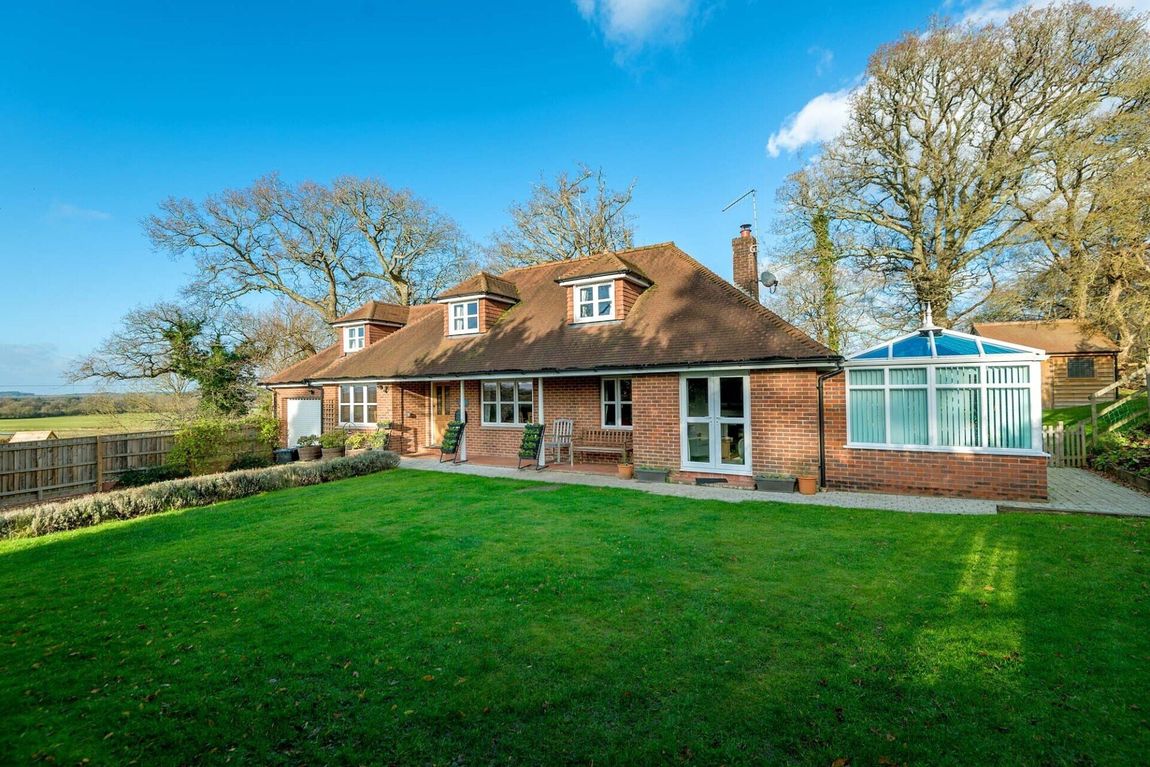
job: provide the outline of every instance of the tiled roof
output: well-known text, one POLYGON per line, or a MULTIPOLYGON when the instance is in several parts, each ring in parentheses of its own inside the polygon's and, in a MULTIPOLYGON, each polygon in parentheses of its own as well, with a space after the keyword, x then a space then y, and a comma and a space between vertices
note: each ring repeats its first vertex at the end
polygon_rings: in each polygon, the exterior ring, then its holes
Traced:
POLYGON ((371 300, 355 310, 336 319, 333 324, 361 321, 366 322, 375 322, 404 325, 408 321, 409 307, 375 300, 371 300))
POLYGON ((1032 321, 1010 322, 985 322, 973 323, 973 332, 977 335, 1041 349, 1049 353, 1082 353, 1097 352, 1114 353, 1119 351, 1119 347, 1104 335, 1094 332, 1084 332, 1077 321, 1068 319, 1039 322, 1032 321))
POLYGON ((837 355, 753 300, 671 243, 627 250, 623 257, 643 274, 651 275, 652 286, 643 291, 623 321, 572 325, 567 323, 567 289, 555 282, 571 271, 576 262, 558 262, 512 270, 504 276, 517 286, 521 301, 504 312, 486 333, 461 337, 444 336, 443 304, 412 306, 409 324, 363 350, 317 366, 314 373, 302 374, 300 364, 275 376, 269 383, 311 380, 452 376, 482 373, 548 372, 781 361, 821 361, 838 359, 837 355))
POLYGON ((462 296, 481 294, 490 296, 507 298, 513 301, 519 300, 519 295, 514 283, 486 272, 481 272, 436 297, 441 299, 462 296))
POLYGON ((640 278, 647 282, 651 281, 637 266, 615 253, 605 253, 581 259, 570 262, 571 268, 558 277, 558 281, 564 281, 610 274, 626 273, 640 278))

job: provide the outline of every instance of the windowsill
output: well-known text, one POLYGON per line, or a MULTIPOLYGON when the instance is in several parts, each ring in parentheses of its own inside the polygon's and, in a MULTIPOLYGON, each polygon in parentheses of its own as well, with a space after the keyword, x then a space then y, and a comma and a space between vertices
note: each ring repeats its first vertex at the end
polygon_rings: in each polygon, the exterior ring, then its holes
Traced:
POLYGON ((1024 457, 1048 457, 1046 452, 1025 449, 969 447, 955 447, 908 445, 880 445, 847 443, 843 448, 859 450, 876 450, 892 452, 919 452, 942 453, 969 455, 994 455, 1024 457))
POLYGON ((527 424, 519 423, 521 424, 509 424, 497 423, 481 422, 481 428, 504 429, 523 429, 527 424))
POLYGON ((601 425, 601 430, 630 432, 633 431, 633 426, 615 426, 601 425))
POLYGON ((692 466, 688 464, 682 464, 679 470, 683 472, 689 472, 715 474, 722 474, 736 476, 753 476, 753 470, 746 467, 741 467, 717 468, 710 466, 692 466))
POLYGON ((579 318, 568 324, 574 326, 582 326, 606 324, 620 322, 621 320, 614 317, 609 318, 600 318, 579 320, 579 318))
POLYGON ((483 331, 475 330, 466 331, 450 332, 448 334, 448 338, 467 337, 480 335, 483 331))
POLYGON ((346 429, 369 430, 378 430, 378 423, 339 423, 337 428, 346 429))

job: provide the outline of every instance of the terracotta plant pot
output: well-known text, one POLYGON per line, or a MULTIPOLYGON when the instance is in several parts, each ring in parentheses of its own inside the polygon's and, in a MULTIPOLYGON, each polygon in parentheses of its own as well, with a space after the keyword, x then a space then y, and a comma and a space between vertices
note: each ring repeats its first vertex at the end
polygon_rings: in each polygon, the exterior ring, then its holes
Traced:
POLYGON ((633 478, 634 470, 633 464, 618 464, 617 469, 619 478, 628 480, 633 478))
POLYGON ((797 480, 799 493, 805 495, 816 495, 818 488, 818 479, 814 476, 800 476, 797 480))
POLYGON ((299 446, 298 451, 299 461, 311 461, 318 460, 321 456, 321 448, 318 446, 299 446))

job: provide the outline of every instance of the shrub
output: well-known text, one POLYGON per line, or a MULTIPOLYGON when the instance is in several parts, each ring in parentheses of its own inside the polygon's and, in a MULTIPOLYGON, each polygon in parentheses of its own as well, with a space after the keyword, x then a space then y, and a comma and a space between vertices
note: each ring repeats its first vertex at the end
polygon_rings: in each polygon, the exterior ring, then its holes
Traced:
POLYGON ((250 416, 242 419, 201 419, 186 425, 177 433, 172 450, 168 457, 168 463, 186 465, 192 474, 203 474, 221 471, 230 466, 241 455, 270 455, 278 439, 278 421, 262 416, 250 416))
POLYGON ((385 451, 373 451, 353 458, 342 458, 320 463, 296 463, 268 468, 238 471, 160 482, 146 486, 20 509, 0 515, 0 538, 37 536, 95 525, 107 520, 128 519, 174 510, 208 505, 274 490, 311 485, 393 469, 399 462, 398 454, 385 451))
POLYGON ((345 447, 349 435, 345 430, 339 429, 335 429, 324 433, 320 436, 319 441, 321 446, 326 449, 336 449, 345 447))
POLYGON ((381 424, 379 429, 368 436, 368 447, 380 450, 387 450, 390 446, 390 422, 385 426, 381 424))
POLYGON ((1150 425, 1142 425, 1124 433, 1112 432, 1099 436, 1091 451, 1093 468, 1103 470, 1121 469, 1150 479, 1150 425))
POLYGON ((137 487, 190 476, 190 472, 185 465, 175 464, 165 464, 158 466, 128 470, 120 475, 115 486, 119 488, 137 487))
POLYGON ((298 438, 297 442, 297 446, 302 447, 312 447, 320 445, 320 437, 316 435, 305 435, 298 438))
POLYGON ((237 456, 233 459, 228 466, 228 471, 242 470, 263 468, 271 465, 272 461, 271 457, 261 454, 249 454, 237 456))
POLYGON ((358 432, 348 435, 345 446, 349 449, 358 449, 370 447, 370 435, 364 432, 358 432))

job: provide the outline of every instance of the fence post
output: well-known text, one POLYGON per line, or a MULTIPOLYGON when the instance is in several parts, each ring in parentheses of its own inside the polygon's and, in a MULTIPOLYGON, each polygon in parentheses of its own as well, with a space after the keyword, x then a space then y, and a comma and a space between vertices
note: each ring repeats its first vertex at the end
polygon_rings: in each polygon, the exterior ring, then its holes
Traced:
POLYGON ((96 463, 95 480, 95 492, 101 492, 103 484, 104 462, 103 450, 104 446, 102 441, 100 435, 96 435, 95 440, 95 459, 96 463))

